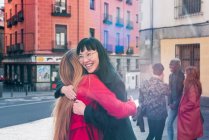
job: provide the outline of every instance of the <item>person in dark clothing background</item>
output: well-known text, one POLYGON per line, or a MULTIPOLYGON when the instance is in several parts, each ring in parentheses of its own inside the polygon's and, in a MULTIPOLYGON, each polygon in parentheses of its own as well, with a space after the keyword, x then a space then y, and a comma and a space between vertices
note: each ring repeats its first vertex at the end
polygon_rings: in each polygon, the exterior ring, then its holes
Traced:
MULTIPOLYGON (((126 94, 125 86, 121 78, 115 70, 111 63, 110 62, 109 58, 104 48, 100 42, 97 39, 93 38, 83 38, 79 43, 77 49, 77 53, 79 61, 82 65, 84 68, 84 70, 87 74, 90 73, 96 74, 103 83, 114 93, 115 93, 116 97, 122 101, 127 101, 127 92, 126 94), (99 54, 97 55, 92 51, 95 51, 99 54)), ((84 112, 84 117, 86 122, 94 125, 98 128, 103 131, 104 139, 105 140, 136 140, 136 138, 132 128, 131 123, 129 118, 121 119, 117 119, 113 117, 108 115, 106 111, 99 105, 97 105, 97 109, 95 109, 90 106, 86 106, 84 112)), ((74 93, 72 85, 66 86, 64 86, 62 82, 58 82, 55 94, 55 98, 59 98, 61 96, 66 96, 70 99, 74 99, 76 98, 76 94, 74 93)), ((76 103, 76 107, 80 105, 76 103)))
POLYGON ((146 140, 153 140, 153 139, 157 140, 161 140, 162 138, 163 131, 165 126, 166 116, 167 118, 166 99, 166 95, 167 97, 170 93, 169 85, 163 82, 164 75, 163 70, 164 72, 164 68, 162 64, 161 63, 157 63, 152 66, 153 71, 153 75, 149 80, 145 81, 144 82, 141 88, 141 93, 139 97, 140 105, 141 103, 141 108, 145 109, 145 113, 148 121, 149 131, 149 133, 146 140))
POLYGON ((181 69, 181 63, 180 59, 176 58, 171 60, 169 65, 171 73, 169 76, 169 84, 171 92, 170 96, 168 96, 168 102, 169 110, 168 108, 167 126, 168 140, 173 140, 174 138, 174 134, 173 123, 177 115, 178 111, 178 107, 182 96, 183 90, 183 86, 184 78, 185 78, 184 74, 181 69))

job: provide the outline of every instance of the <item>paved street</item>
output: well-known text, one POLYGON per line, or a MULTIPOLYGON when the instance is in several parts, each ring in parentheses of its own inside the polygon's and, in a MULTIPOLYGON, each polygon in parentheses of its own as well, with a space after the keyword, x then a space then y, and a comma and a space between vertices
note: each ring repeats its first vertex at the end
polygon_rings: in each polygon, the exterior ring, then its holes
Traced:
MULTIPOLYGON (((39 120, 26 123, 12 126, 0 128, 0 140, 51 140, 52 138, 52 121, 53 119, 51 117, 39 120)), ((44 101, 53 100, 53 97, 50 92, 48 93, 35 93, 35 91, 32 95, 32 92, 29 97, 24 97, 24 93, 20 93, 18 94, 19 96, 18 97, 10 98, 6 98, 0 99, 0 109, 7 105, 8 106, 21 105, 22 101, 28 103, 32 102, 33 101, 37 102, 40 101, 44 101)), ((202 107, 202 109, 203 115, 205 119, 204 128, 204 136, 198 140, 209 140, 209 124, 206 122, 209 122, 209 108, 207 107, 202 107)), ((147 132, 140 132, 140 130, 138 126, 136 126, 136 122, 131 121, 132 123, 133 128, 138 140, 145 140, 148 134, 148 130, 147 121, 145 117, 145 131, 147 132)), ((128 95, 132 95, 136 100, 138 96, 136 92, 137 91, 130 91, 128 95)), ((167 134, 165 129, 163 135, 163 140, 167 140, 167 134)), ((15 116, 16 118, 16 113, 13 113, 15 116)))

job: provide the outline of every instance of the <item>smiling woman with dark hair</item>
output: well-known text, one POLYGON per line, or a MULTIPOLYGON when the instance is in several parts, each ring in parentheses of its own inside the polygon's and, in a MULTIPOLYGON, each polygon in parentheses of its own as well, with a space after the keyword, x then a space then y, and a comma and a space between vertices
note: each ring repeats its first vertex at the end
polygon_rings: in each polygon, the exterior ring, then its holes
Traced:
MULTIPOLYGON (((92 73, 98 76, 100 80, 104 83, 106 87, 114 93, 119 100, 123 101, 127 101, 127 95, 124 83, 119 75, 115 70, 113 66, 110 62, 110 60, 105 50, 100 41, 94 38, 84 38, 78 43, 77 50, 78 59, 80 63, 84 69, 86 74, 92 73)), ((74 113, 81 113, 80 115, 84 113, 84 117, 86 122, 92 124, 101 130, 102 130, 104 136, 103 140, 136 140, 136 138, 132 128, 130 120, 128 117, 123 119, 118 119, 107 114, 106 110, 98 104, 97 109, 95 109, 90 106, 85 106, 81 103, 74 103, 74 113)), ((62 83, 58 83, 57 89, 55 93, 55 97, 57 98, 61 96, 65 96, 70 99, 75 99, 76 94, 73 90, 73 86, 70 84, 65 87, 62 83)))

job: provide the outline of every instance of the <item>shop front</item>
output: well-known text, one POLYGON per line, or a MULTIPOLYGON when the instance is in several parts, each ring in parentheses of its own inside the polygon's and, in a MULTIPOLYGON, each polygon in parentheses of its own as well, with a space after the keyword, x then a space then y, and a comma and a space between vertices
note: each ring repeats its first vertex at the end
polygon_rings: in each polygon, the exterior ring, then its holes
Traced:
POLYGON ((61 56, 42 56, 35 55, 25 58, 20 58, 10 59, 8 58, 3 60, 4 66, 4 75, 6 78, 5 83, 8 87, 12 86, 13 87, 18 87, 14 90, 22 90, 26 88, 30 91, 48 91, 53 89, 56 87, 56 83, 59 79, 59 63, 61 59, 61 56))

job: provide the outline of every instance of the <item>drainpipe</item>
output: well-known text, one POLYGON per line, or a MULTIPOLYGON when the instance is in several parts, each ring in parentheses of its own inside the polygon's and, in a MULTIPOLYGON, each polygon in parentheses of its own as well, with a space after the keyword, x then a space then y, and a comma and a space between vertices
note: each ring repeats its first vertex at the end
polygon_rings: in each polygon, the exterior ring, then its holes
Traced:
POLYGON ((153 63, 153 48, 154 42, 153 44, 154 38, 154 32, 153 28, 154 24, 153 26, 154 22, 153 16, 154 12, 153 14, 154 10, 154 7, 153 0, 151 0, 151 6, 150 4, 151 8, 151 14, 150 18, 152 18, 150 20, 151 24, 150 22, 151 26, 151 40, 150 53, 151 59, 150 57, 151 63, 152 65, 153 63))

